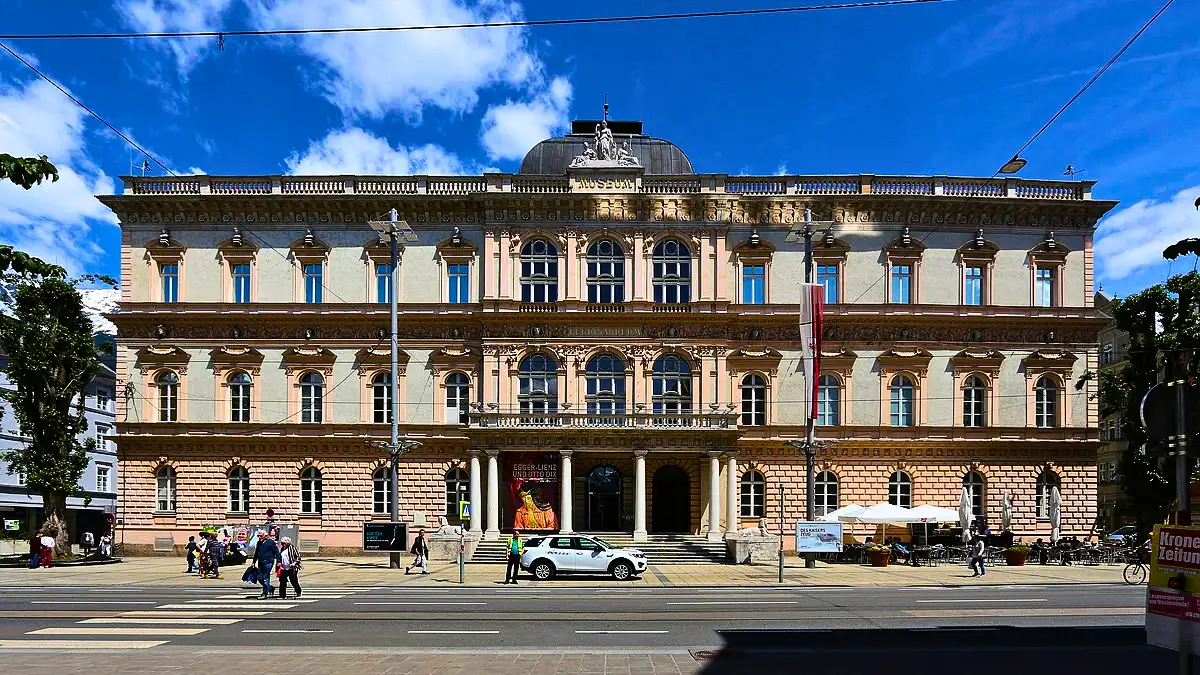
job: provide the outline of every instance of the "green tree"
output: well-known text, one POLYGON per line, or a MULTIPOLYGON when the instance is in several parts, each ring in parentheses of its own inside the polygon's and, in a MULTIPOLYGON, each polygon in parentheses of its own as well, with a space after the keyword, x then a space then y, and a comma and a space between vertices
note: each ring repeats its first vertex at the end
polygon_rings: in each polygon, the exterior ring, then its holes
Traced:
POLYGON ((57 168, 44 155, 34 158, 22 158, 0 153, 0 180, 9 180, 27 190, 47 179, 54 183, 60 178, 57 168))

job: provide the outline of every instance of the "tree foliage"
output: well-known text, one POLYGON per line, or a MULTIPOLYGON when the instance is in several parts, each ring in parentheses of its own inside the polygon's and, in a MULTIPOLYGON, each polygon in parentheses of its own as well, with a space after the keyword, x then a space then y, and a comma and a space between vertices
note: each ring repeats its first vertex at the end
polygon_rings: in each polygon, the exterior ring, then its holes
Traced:
POLYGON ((1170 509, 1174 498, 1174 462, 1159 462, 1161 450, 1148 435, 1141 422, 1140 407, 1146 392, 1160 381, 1160 374, 1175 378, 1185 376, 1194 378, 1200 365, 1200 314, 1196 305, 1200 295, 1200 273, 1192 272, 1171 277, 1166 283, 1156 285, 1121 300, 1114 300, 1111 310, 1117 327, 1129 335, 1128 359, 1121 367, 1101 372, 1099 383, 1099 395, 1102 416, 1121 414, 1124 438, 1129 442, 1120 465, 1122 484, 1140 531, 1146 531, 1151 524, 1163 521, 1170 509))
POLYGON ((22 158, 0 153, 0 180, 9 180, 27 190, 33 186, 47 180, 55 183, 59 178, 59 172, 44 154, 35 158, 22 158))

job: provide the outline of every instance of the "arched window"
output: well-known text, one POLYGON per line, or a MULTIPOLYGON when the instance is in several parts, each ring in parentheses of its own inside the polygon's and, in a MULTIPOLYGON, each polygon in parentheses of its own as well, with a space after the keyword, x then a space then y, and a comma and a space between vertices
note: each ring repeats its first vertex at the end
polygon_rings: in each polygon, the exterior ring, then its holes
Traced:
POLYGON ((971 503, 973 516, 977 518, 983 518, 986 513, 986 486, 985 481, 982 475, 975 471, 970 471, 964 476, 962 485, 968 490, 968 496, 971 503))
POLYGON ((1048 469, 1044 469, 1039 475, 1037 479, 1035 503, 1036 519, 1049 520, 1052 500, 1052 493, 1054 488, 1060 488, 1060 479, 1056 473, 1048 469))
POLYGON ((324 380, 322 376, 315 372, 308 372, 301 376, 300 380, 301 398, 301 423, 321 423, 323 419, 323 406, 324 380))
POLYGON ((962 422, 964 427, 982 427, 986 426, 987 385, 979 375, 971 375, 963 383, 963 413, 962 422))
POLYGON ((374 423, 391 423, 392 417, 392 390, 390 372, 379 372, 372 379, 372 385, 373 419, 374 423))
POLYGON ((231 374, 228 380, 230 415, 230 422, 251 422, 251 401, 252 379, 250 375, 242 370, 231 374))
POLYGON ((587 273, 588 303, 622 303, 624 299, 623 287, 624 275, 624 252, 620 245, 610 240, 600 240, 589 245, 587 252, 587 273))
POLYGON ((522 302, 531 303, 552 303, 557 301, 557 280, 558 260, 556 247, 543 239, 534 239, 523 246, 521 254, 521 282, 522 302))
POLYGON ((169 513, 176 510, 177 475, 175 469, 169 466, 163 466, 157 470, 156 475, 157 511, 169 513))
POLYGON ((300 472, 301 498, 300 514, 320 514, 322 510, 323 497, 322 492, 322 472, 314 466, 308 466, 300 472))
POLYGON ((915 387, 913 382, 907 375, 897 375, 892 378, 889 386, 890 394, 890 424, 894 427, 912 427, 915 422, 915 387))
POLYGON ((817 424, 824 426, 840 426, 840 409, 841 387, 837 378, 831 375, 822 375, 818 378, 817 424))
POLYGON ((839 508, 839 494, 838 477, 832 471, 821 471, 816 478, 814 501, 816 515, 820 517, 839 508))
POLYGON ((741 424, 749 426, 760 426, 766 424, 766 382, 760 375, 752 373, 744 377, 741 384, 741 424))
POLYGON ((168 371, 161 374, 156 378, 155 383, 158 390, 158 405, 160 422, 174 422, 178 420, 179 378, 176 373, 168 371))
MULTIPOLYGON (((469 473, 461 468, 452 468, 445 475, 445 515, 449 518, 458 518, 460 513, 460 502, 470 502, 469 493, 469 473)), ((479 505, 471 505, 475 508, 479 508, 479 505)))
POLYGON ((690 302, 690 273, 691 255, 688 246, 675 239, 668 239, 655 245, 652 254, 652 278, 654 301, 661 304, 677 304, 690 302))
POLYGON ((589 423, 604 425, 619 425, 623 423, 626 409, 626 392, 625 367, 620 358, 610 354, 598 354, 588 361, 586 367, 586 394, 587 414, 594 417, 589 417, 589 423))
POLYGON ((682 424, 685 422, 678 416, 690 414, 692 405, 692 393, 690 367, 685 359, 672 353, 658 358, 653 365, 652 386, 652 408, 655 415, 661 416, 657 423, 662 424, 682 424))
POLYGON ((1040 428, 1050 428, 1059 426, 1058 410, 1059 387, 1056 380, 1048 375, 1042 375, 1035 384, 1035 425, 1040 428))
POLYGON ((462 424, 467 423, 467 414, 471 393, 471 388, 470 378, 462 372, 454 372, 447 375, 446 382, 445 422, 462 424))
POLYGON ((742 474, 740 485, 740 516, 750 518, 761 518, 765 516, 765 506, 766 484, 763 474, 756 470, 749 470, 742 474))
POLYGON ((372 512, 375 514, 388 514, 390 510, 392 492, 392 488, 390 470, 389 466, 381 466, 374 471, 372 476, 373 486, 373 507, 372 512))
POLYGON ((897 471, 892 473, 889 479, 889 504, 907 508, 911 508, 912 504, 912 481, 910 475, 903 471, 897 471))
MULTIPOLYGON (((542 354, 533 354, 522 359, 518 366, 519 376, 519 392, 518 396, 520 412, 524 415, 554 413, 557 409, 557 363, 552 357, 542 354)), ((550 418, 527 417, 524 423, 531 424, 549 424, 550 418)))
POLYGON ((240 466, 236 466, 228 472, 227 493, 228 512, 233 513, 250 513, 250 478, 247 470, 240 466))

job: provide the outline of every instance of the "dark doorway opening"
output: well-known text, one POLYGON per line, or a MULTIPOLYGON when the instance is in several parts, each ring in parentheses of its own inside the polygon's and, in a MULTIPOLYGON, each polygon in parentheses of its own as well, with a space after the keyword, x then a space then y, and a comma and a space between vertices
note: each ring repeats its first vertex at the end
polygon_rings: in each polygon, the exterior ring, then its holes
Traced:
POLYGON ((651 528, 654 533, 691 533, 690 500, 690 478, 682 468, 674 465, 667 465, 658 469, 653 476, 652 485, 653 490, 651 528))
POLYGON ((595 468, 587 477, 587 520, 586 527, 588 531, 616 531, 621 528, 622 514, 621 475, 614 467, 605 465, 595 468))

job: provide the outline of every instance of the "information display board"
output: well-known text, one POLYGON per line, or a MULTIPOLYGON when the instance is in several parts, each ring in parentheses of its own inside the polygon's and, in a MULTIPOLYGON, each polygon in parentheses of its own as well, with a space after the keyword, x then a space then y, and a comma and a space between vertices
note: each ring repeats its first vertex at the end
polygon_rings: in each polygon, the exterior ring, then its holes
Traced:
POLYGON ((838 553, 843 551, 843 524, 839 522, 829 522, 816 521, 812 522, 798 522, 796 526, 796 553, 838 553))
POLYGON ((407 529, 407 524, 398 522, 366 522, 363 527, 363 550, 381 552, 404 552, 408 550, 407 529))
POLYGON ((1156 525, 1153 532, 1146 610, 1147 643, 1165 648, 1200 653, 1200 556, 1200 527, 1156 525))

